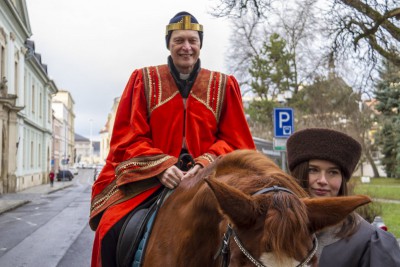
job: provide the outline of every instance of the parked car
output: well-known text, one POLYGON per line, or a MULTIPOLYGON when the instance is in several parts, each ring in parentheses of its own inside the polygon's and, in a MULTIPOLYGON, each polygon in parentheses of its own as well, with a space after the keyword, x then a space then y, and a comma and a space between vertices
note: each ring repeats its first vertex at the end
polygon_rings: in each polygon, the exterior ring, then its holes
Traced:
POLYGON ((373 220, 372 225, 374 225, 379 228, 385 231, 389 230, 388 229, 383 220, 382 217, 378 216, 377 216, 374 218, 374 222, 373 220))
POLYGON ((59 170, 56 177, 57 177, 57 181, 60 181, 66 179, 70 181, 74 178, 74 177, 73 173, 69 170, 59 170))
POLYGON ((95 166, 94 171, 94 175, 93 180, 95 181, 99 175, 102 170, 102 168, 105 166, 101 164, 99 164, 95 166))
POLYGON ((78 175, 78 169, 75 167, 70 167, 69 170, 73 173, 74 177, 76 175, 78 175))

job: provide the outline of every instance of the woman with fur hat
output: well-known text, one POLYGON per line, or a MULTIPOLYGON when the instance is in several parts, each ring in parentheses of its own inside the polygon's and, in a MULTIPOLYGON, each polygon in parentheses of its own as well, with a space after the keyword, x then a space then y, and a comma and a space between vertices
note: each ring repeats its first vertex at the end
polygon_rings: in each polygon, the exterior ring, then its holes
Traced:
MULTIPOLYGON (((291 173, 303 188, 307 190, 311 197, 334 197, 348 195, 348 183, 361 156, 361 146, 356 140, 345 134, 334 130, 318 128, 311 128, 295 132, 287 141, 287 153, 289 169, 291 173)), ((400 250, 397 241, 392 234, 377 228, 366 221, 360 216, 354 212, 347 217, 342 223, 324 230, 317 233, 319 248, 317 254, 319 266, 324 267, 354 267, 359 266, 365 267, 370 266, 377 267, 381 266, 390 267, 400 266, 400 250)))
POLYGON ((133 71, 120 100, 114 124, 109 153, 104 167, 93 185, 89 223, 92 229, 96 231, 92 256, 92 267, 105 267, 117 265, 116 247, 121 230, 128 215, 146 200, 152 198, 164 188, 175 189, 183 179, 190 179, 202 168, 212 163, 217 157, 237 149, 256 149, 244 113, 239 85, 234 76, 202 68, 200 61, 200 51, 203 44, 203 27, 194 16, 187 12, 180 12, 173 16, 166 27, 165 38, 170 54, 166 64, 146 67, 133 71))

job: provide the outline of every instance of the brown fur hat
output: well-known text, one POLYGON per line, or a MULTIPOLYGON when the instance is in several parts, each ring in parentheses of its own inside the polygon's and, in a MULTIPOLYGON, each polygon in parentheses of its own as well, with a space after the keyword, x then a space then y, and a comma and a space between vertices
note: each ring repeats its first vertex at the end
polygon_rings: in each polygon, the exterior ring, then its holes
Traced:
POLYGON ((292 171, 298 164, 313 159, 318 159, 330 161, 338 165, 342 169, 344 177, 348 181, 352 174, 360 158, 362 149, 360 144, 353 138, 343 133, 334 130, 319 128, 310 128, 295 132, 294 134, 289 137, 286 144, 289 169, 292 171))

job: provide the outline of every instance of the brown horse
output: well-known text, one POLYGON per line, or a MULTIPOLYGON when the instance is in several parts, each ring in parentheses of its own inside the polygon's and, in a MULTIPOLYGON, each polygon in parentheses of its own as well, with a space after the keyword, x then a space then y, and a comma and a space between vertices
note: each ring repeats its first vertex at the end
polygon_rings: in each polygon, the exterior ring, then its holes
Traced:
POLYGON ((362 196, 308 199, 306 192, 288 175, 269 159, 256 151, 242 150, 230 153, 216 161, 213 165, 206 168, 194 178, 182 181, 180 185, 165 202, 156 218, 145 254, 143 266, 205 267, 220 266, 307 266, 315 261, 314 255, 316 242, 313 233, 320 229, 337 223, 356 208, 369 202, 369 197, 362 196), (220 246, 225 242, 227 246, 220 246))

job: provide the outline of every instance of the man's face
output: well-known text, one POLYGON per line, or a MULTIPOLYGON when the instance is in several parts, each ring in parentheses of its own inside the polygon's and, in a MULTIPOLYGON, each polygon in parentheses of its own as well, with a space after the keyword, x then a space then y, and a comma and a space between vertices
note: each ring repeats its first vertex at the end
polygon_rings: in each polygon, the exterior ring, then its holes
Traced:
POLYGON ((191 72, 200 55, 200 43, 199 32, 192 30, 175 30, 172 31, 170 40, 169 44, 169 48, 172 59, 175 66, 180 73, 186 74, 191 72))

